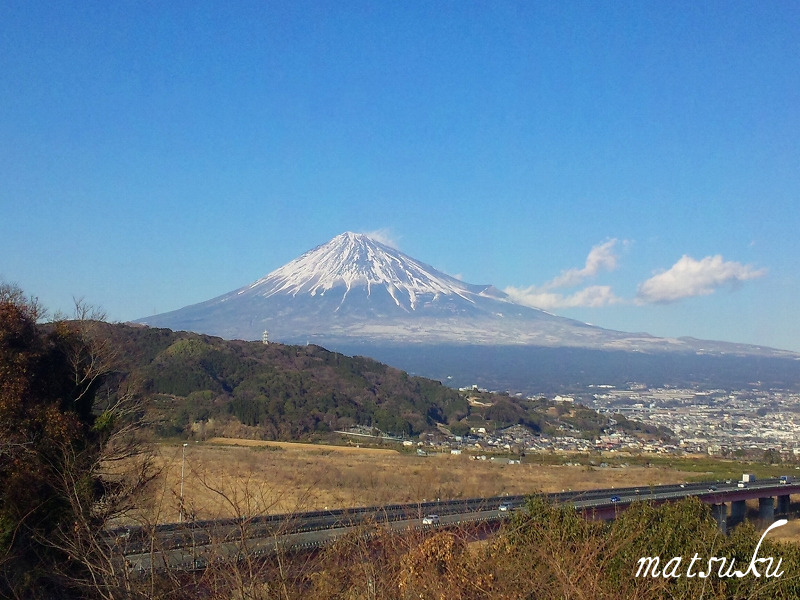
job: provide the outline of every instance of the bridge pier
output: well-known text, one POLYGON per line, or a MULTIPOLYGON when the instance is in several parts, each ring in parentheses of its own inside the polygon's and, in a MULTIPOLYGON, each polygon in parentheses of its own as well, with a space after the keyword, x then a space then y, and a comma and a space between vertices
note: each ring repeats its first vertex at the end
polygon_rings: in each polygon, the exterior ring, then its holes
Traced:
POLYGON ((736 525, 741 523, 745 520, 746 514, 746 500, 739 500, 731 502, 731 514, 730 516, 732 525, 736 525))
POLYGON ((759 519, 770 524, 774 521, 775 507, 774 497, 763 497, 759 499, 759 519))
POLYGON ((789 510, 790 502, 790 497, 787 493, 787 495, 783 495, 777 496, 777 506, 776 510, 777 514, 783 515, 788 514, 789 510))
POLYGON ((711 508, 712 508, 712 515, 717 522, 719 528, 723 534, 727 533, 727 507, 724 503, 722 504, 713 504, 711 508))

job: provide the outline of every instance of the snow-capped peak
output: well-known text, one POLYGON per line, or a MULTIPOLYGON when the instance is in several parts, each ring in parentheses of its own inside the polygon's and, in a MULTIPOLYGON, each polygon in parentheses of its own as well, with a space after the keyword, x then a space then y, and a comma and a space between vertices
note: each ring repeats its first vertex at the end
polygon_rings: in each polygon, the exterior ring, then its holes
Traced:
POLYGON ((459 296, 469 301, 485 287, 468 285, 404 254, 365 234, 345 232, 270 273, 246 288, 241 289, 240 293, 251 292, 266 298, 281 293, 295 296, 299 294, 322 295, 335 288, 344 288, 344 298, 354 288, 365 288, 368 295, 376 285, 385 287, 397 305, 415 309, 421 296, 459 296))

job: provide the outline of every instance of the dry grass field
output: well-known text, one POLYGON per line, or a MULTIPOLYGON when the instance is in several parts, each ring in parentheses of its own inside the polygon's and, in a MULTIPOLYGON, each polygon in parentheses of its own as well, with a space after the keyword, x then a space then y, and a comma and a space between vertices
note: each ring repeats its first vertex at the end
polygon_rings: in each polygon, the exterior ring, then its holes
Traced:
MULTIPOLYGON (((481 461, 448 454, 422 456, 385 449, 244 440, 216 439, 186 446, 183 493, 185 514, 200 520, 249 514, 277 513, 458 498, 641 485, 645 486, 679 482, 697 473, 686 473, 661 467, 600 468, 543 464, 535 455, 525 457, 522 464, 509 465, 507 459, 481 461)), ((150 521, 175 522, 179 517, 182 458, 182 444, 163 444, 158 446, 157 463, 162 472, 154 483, 146 516, 150 521)))
MULTIPOLYGON (((760 580, 752 585, 720 580, 710 594, 701 580, 684 578, 680 589, 664 577, 636 581, 625 558, 618 564, 613 557, 652 555, 666 537, 686 557, 698 547, 715 549, 715 556, 747 555, 757 542, 759 533, 741 528, 746 538, 721 536, 714 522, 698 520, 700 504, 696 501, 677 506, 674 512, 642 505, 626 513, 632 520, 619 519, 607 528, 599 528, 568 512, 558 513, 550 507, 536 508, 537 519, 502 530, 491 540, 469 543, 464 533, 447 529, 394 531, 382 527, 367 545, 358 531, 316 554, 280 557, 272 563, 237 554, 196 575, 195 588, 185 587, 189 579, 153 580, 153 589, 180 589, 186 598, 198 597, 197 589, 209 598, 348 598, 359 599, 386 598, 576 598, 746 598, 798 597, 788 576, 777 593, 760 594, 760 580)), ((157 446, 157 465, 160 469, 145 516, 151 522, 176 522, 180 509, 181 471, 185 465, 183 480, 184 513, 190 518, 203 519, 452 498, 610 487, 657 485, 717 475, 707 458, 683 459, 661 466, 594 467, 551 463, 588 459, 530 455, 520 464, 508 464, 508 460, 481 461, 448 454, 425 456, 385 449, 221 439, 197 443, 164 443, 157 446)), ((769 539, 797 542, 800 523, 793 522, 772 532, 769 539)), ((787 573, 797 562, 796 546, 769 547, 785 560, 787 573)), ((757 514, 758 502, 748 502, 748 513, 757 514)))
POLYGON ((773 529, 769 535, 770 539, 777 541, 800 543, 800 520, 794 519, 789 521, 786 525, 773 529))

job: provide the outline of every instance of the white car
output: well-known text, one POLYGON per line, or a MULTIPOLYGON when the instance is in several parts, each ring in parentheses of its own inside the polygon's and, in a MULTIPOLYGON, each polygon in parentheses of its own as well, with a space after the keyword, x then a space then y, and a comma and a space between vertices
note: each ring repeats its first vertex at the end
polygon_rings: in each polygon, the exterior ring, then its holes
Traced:
POLYGON ((510 510, 510 504, 508 503, 503 503, 499 505, 499 511, 502 512, 506 512, 510 510))
POLYGON ((434 514, 432 514, 424 517, 423 516, 422 523, 424 525, 430 525, 439 524, 440 520, 438 515, 434 514))

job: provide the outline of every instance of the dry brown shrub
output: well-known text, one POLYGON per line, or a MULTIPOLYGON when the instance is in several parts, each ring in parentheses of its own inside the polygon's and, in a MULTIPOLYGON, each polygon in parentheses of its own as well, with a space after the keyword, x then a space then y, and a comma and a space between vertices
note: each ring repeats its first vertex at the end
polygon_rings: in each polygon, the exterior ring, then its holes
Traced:
POLYGON ((494 575, 490 570, 491 565, 482 561, 475 553, 469 552, 464 538, 451 531, 444 531, 427 538, 401 558, 398 586, 401 599, 422 598, 433 600, 464 600, 484 598, 493 591, 494 575))

